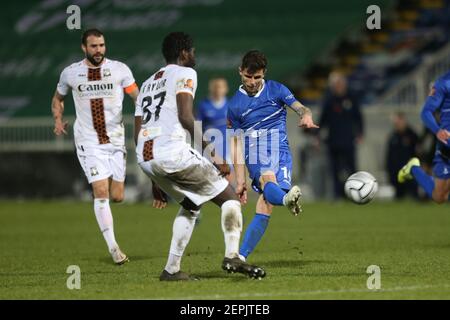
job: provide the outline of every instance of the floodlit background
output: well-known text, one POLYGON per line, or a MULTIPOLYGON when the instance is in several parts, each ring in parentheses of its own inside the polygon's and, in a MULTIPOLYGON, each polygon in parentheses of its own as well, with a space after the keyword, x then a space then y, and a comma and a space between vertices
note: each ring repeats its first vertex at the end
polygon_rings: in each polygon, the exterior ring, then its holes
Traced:
MULTIPOLYGON (((316 120, 319 121, 330 72, 338 71, 346 76, 350 90, 361 106, 364 122, 364 133, 356 149, 357 169, 372 172, 380 183, 378 199, 391 199, 396 194, 387 171, 388 138, 393 129, 392 116, 402 110, 419 139, 425 132, 418 115, 429 90, 430 83, 450 67, 450 48, 448 44, 450 20, 450 0, 380 1, 278 1, 275 6, 271 0, 249 1, 225 0, 88 0, 72 1, 44 0, 3 3, 1 12, 0 83, 0 198, 61 198, 90 199, 90 191, 75 155, 71 126, 67 137, 54 138, 50 104, 61 70, 68 65, 83 58, 80 46, 81 31, 66 29, 67 5, 76 4, 81 8, 82 29, 96 26, 106 34, 107 57, 125 62, 131 69, 139 85, 163 64, 160 47, 163 37, 170 31, 186 31, 194 37, 197 56, 199 81, 196 102, 207 96, 208 80, 214 76, 223 76, 229 81, 231 95, 239 85, 238 67, 243 54, 250 49, 263 50, 269 61, 267 78, 285 83, 300 101, 312 109, 316 120), (370 15, 365 11, 373 3, 381 8, 381 30, 367 30, 366 22, 370 15)), ((304 132, 296 127, 296 117, 291 111, 288 116, 289 138, 294 160, 293 181, 301 185, 306 199, 333 199, 332 175, 326 140, 327 132, 325 126, 318 135, 304 132)), ((134 108, 130 99, 125 96, 124 105, 128 155, 126 201, 149 199, 148 181, 136 164, 132 139, 132 125, 134 108)), ((426 136, 412 147, 423 160, 433 147, 431 140, 426 136)), ((74 109, 72 98, 66 98, 65 118, 73 125, 74 109)), ((340 172, 342 180, 353 172, 340 172)))

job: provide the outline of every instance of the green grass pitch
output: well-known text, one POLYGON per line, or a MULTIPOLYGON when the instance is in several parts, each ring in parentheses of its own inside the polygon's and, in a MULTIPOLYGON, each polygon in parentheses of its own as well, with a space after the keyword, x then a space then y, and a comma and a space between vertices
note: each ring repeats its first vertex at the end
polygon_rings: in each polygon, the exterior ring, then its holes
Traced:
MULTIPOLYGON (((221 270, 224 248, 219 209, 209 204, 204 207, 201 223, 196 227, 182 263, 182 269, 198 276, 202 281, 179 283, 160 282, 158 277, 165 264, 171 236, 172 222, 178 207, 173 205, 163 211, 154 210, 147 204, 130 204, 112 205, 117 239, 123 249, 130 257, 131 262, 122 266, 113 265, 95 220, 91 203, 70 202, 2 202, 0 208, 0 299, 450 299, 450 213, 448 205, 442 206, 412 202, 394 203, 372 203, 363 207, 347 203, 305 203, 302 217, 294 217, 285 208, 277 208, 274 212, 268 229, 262 241, 249 261, 266 268, 267 277, 261 280, 253 280, 238 274, 228 274, 221 270), (381 267, 381 290, 367 290, 367 268, 370 264, 381 267), (78 265, 81 270, 81 290, 69 290, 66 285, 68 265, 78 265)), ((253 217, 254 203, 244 207, 245 227, 253 217)))

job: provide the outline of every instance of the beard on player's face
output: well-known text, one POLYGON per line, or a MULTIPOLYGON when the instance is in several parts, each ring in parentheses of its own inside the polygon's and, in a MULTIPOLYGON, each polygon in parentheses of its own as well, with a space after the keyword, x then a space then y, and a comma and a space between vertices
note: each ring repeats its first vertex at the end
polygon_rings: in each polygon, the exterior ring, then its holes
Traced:
POLYGON ((96 53, 92 55, 87 52, 86 53, 86 59, 95 66, 98 66, 103 62, 104 58, 104 54, 100 53, 96 53))

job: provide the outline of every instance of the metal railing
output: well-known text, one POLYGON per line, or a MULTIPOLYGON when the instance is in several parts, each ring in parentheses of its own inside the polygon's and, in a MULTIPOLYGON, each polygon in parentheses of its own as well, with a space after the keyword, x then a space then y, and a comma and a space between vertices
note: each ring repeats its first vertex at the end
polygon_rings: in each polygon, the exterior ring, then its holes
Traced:
POLYGON ((400 82, 379 98, 376 104, 387 106, 394 106, 404 108, 421 108, 429 92, 431 84, 441 75, 450 70, 450 43, 434 54, 424 56, 423 63, 421 64, 414 70, 405 76, 400 82))
MULTIPOLYGON (((47 151, 70 151, 75 149, 73 137, 73 125, 75 118, 71 117, 64 118, 70 123, 67 129, 67 135, 59 136, 55 136, 53 132, 54 124, 52 117, 40 118, 42 117, 34 117, 32 118, 13 118, 0 123, 0 152, 11 152, 26 151, 30 152, 47 151)), ((124 117, 124 121, 126 136, 126 143, 127 147, 134 148, 133 133, 134 117, 124 117)))
MULTIPOLYGON (((54 124, 52 117, 35 117, 33 118, 13 118, 0 122, 0 152, 16 153, 21 152, 64 152, 73 153, 75 158, 75 147, 73 133, 73 125, 76 117, 65 117, 69 124, 66 135, 56 137, 53 132, 54 124)), ((134 201, 140 198, 145 193, 150 191, 148 178, 146 176, 138 166, 135 151, 134 135, 134 116, 125 116, 124 119, 127 155, 127 188, 128 200, 134 201)), ((90 191, 83 194, 86 199, 90 199, 91 196, 90 191)), ((81 194, 73 195, 81 198, 81 194)))

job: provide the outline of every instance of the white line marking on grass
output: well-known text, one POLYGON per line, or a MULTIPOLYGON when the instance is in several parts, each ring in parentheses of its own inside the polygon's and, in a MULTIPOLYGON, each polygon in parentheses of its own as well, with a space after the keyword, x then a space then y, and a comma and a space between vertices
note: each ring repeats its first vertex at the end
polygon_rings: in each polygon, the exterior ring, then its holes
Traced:
POLYGON ((250 293, 245 293, 234 295, 224 295, 220 294, 210 295, 188 296, 184 297, 167 297, 155 299, 156 300, 203 300, 224 299, 255 298, 287 296, 312 295, 316 295, 334 293, 379 293, 386 292, 409 291, 413 291, 436 288, 450 288, 450 284, 445 284, 441 285, 433 285, 401 286, 384 289, 375 290, 363 289, 349 288, 351 289, 328 289, 307 291, 298 290, 300 291, 292 291, 268 293, 269 292, 260 293, 256 292, 250 293))

